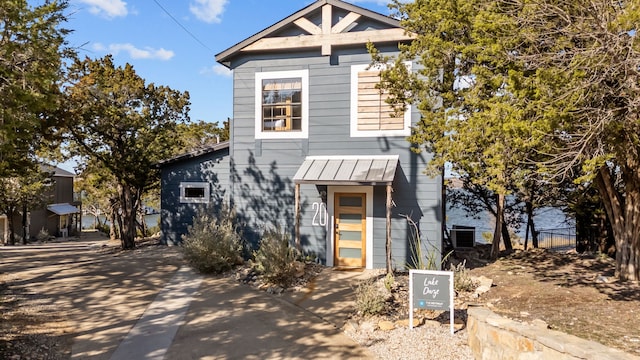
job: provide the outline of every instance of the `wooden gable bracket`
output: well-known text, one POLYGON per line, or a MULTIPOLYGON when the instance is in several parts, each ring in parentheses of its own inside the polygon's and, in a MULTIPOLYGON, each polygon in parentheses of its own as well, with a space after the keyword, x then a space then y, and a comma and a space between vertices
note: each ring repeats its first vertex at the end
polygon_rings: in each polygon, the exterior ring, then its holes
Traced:
POLYGON ((405 33, 404 29, 398 28, 353 32, 344 32, 347 28, 360 18, 360 14, 351 12, 334 25, 332 25, 332 5, 326 3, 322 8, 322 24, 319 26, 313 23, 306 18, 302 17, 294 21, 294 24, 310 34, 297 36, 263 38, 245 47, 242 51, 282 50, 300 48, 320 47, 322 56, 328 56, 332 54, 332 46, 339 45, 345 45, 364 44, 368 42, 383 42, 411 40, 413 37, 405 33))

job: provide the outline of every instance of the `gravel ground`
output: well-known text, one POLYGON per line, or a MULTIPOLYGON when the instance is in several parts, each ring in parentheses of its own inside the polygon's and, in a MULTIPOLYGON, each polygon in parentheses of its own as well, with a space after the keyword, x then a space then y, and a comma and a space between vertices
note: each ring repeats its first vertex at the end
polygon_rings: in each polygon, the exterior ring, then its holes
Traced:
POLYGON ((404 327, 388 331, 377 330, 373 331, 361 325, 358 329, 349 328, 344 332, 361 345, 373 353, 379 359, 383 360, 387 359, 394 360, 398 359, 411 360, 437 359, 442 360, 473 360, 474 358, 468 345, 467 334, 466 330, 461 330, 451 335, 449 326, 427 327, 423 326, 412 329, 404 327))

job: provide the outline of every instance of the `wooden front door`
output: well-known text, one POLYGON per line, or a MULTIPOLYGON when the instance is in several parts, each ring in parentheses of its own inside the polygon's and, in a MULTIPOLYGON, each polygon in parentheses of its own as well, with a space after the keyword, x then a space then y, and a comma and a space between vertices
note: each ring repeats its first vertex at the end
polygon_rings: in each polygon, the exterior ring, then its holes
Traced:
POLYGON ((362 193, 335 193, 335 247, 335 266, 352 267, 365 267, 366 233, 366 194, 362 193))

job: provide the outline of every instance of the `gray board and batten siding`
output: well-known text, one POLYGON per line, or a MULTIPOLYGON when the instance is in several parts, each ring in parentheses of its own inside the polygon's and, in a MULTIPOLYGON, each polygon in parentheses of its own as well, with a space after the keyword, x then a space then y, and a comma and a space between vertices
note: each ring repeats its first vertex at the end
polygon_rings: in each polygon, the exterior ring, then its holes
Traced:
POLYGON ((193 218, 201 208, 207 208, 216 211, 224 201, 228 201, 228 190, 230 186, 229 155, 229 142, 225 142, 200 150, 160 162, 159 166, 161 170, 161 219, 160 226, 162 235, 161 240, 166 245, 178 245, 182 240, 182 235, 187 233, 188 226, 192 224, 193 218), (184 202, 181 195, 181 186, 189 183, 202 184, 208 186, 208 199, 198 202, 184 202))
MULTIPOLYGON (((231 128, 232 139, 230 152, 234 182, 232 193, 233 202, 239 214, 243 214, 249 230, 245 233, 254 242, 258 242, 260 229, 277 223, 293 233, 295 218, 293 177, 307 156, 363 156, 398 155, 399 163, 393 185, 393 202, 391 227, 393 266, 402 269, 412 256, 409 244, 413 231, 403 216, 410 216, 419 226, 426 251, 434 251, 436 259, 440 259, 442 214, 441 177, 430 178, 423 174, 430 154, 416 154, 410 150, 410 145, 404 136, 384 137, 350 137, 351 83, 351 65, 369 64, 371 59, 364 46, 357 48, 334 48, 331 56, 320 56, 319 51, 307 51, 280 53, 244 54, 230 61, 231 67, 234 71, 234 117, 231 128), (309 128, 308 139, 255 139, 255 73, 287 70, 309 70, 309 128)), ((329 263, 327 248, 333 224, 331 214, 324 223, 318 221, 318 209, 328 209, 327 185, 301 184, 301 201, 300 224, 301 244, 304 252, 317 256, 322 263, 329 263)), ((373 186, 373 268, 385 267, 386 211, 386 191, 384 186, 373 186)), ((397 46, 379 46, 386 55, 397 53, 397 46)), ((412 125, 419 119, 419 113, 413 108, 412 125)))

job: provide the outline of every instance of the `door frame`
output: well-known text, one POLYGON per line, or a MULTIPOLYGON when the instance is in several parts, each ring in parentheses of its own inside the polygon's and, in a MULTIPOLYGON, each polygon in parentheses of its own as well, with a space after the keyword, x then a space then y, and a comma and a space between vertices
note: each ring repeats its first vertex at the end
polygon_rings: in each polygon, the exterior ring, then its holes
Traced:
POLYGON ((335 243, 335 193, 362 193, 366 194, 365 198, 366 214, 365 257, 365 269, 373 269, 373 195, 374 191, 373 186, 328 186, 327 191, 327 210, 330 220, 328 224, 326 254, 326 262, 328 267, 334 267, 335 243))

